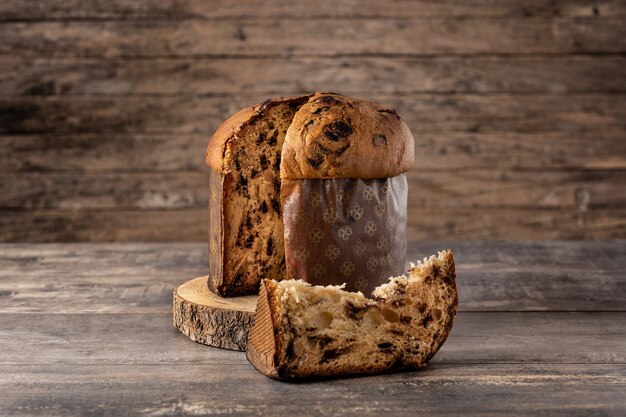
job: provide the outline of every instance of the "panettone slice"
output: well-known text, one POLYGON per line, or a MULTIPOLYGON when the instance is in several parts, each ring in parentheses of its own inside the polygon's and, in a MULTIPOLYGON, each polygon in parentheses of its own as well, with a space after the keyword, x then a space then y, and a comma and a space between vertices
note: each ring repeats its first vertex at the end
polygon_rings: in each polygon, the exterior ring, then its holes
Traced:
POLYGON ((454 259, 451 251, 446 250, 415 265, 405 275, 391 278, 389 282, 376 288, 373 293, 374 299, 367 299, 363 294, 344 291, 340 286, 313 286, 302 281, 286 281, 262 280, 255 322, 250 332, 247 351, 248 360, 263 374, 275 379, 353 374, 377 373, 397 368, 419 368, 425 366, 445 341, 452 327, 458 304, 454 259))
POLYGON ((257 293, 260 277, 283 278, 285 274, 284 236, 280 198, 280 173, 281 151, 287 130, 298 108, 307 100, 308 96, 275 98, 239 112, 229 118, 214 134, 207 150, 207 161, 211 167, 210 175, 211 195, 209 203, 210 220, 209 239, 209 274, 208 287, 219 296, 237 296, 257 293))

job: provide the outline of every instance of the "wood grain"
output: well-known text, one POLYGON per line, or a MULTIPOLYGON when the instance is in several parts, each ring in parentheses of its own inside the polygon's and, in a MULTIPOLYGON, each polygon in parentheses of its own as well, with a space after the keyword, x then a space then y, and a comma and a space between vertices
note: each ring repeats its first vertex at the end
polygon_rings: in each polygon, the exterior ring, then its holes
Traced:
POLYGON ((82 209, 118 209, 122 208, 153 209, 163 209, 208 208, 208 195, 209 185, 207 172, 174 172, 158 174, 132 173, 128 174, 122 173, 118 174, 96 173, 85 174, 78 177, 73 173, 53 174, 29 172, 17 174, 5 174, 6 179, 0 186, 0 195, 7 193, 0 198, 0 207, 9 208, 49 208, 77 210, 82 209))
MULTIPOLYGON (((416 138, 414 171, 442 171, 464 169, 528 170, 574 169, 583 170, 626 170, 626 131, 614 131, 596 130, 591 132, 532 132, 524 133, 502 132, 423 132, 416 138)), ((44 134, 0 135, 0 170, 9 171, 118 172, 206 171, 204 149, 208 141, 208 135, 196 134, 93 133, 89 134, 67 133, 63 134, 44 134)))
MULTIPOLYGON (((553 94, 495 95, 458 94, 442 95, 426 94, 395 95, 369 94, 362 96, 395 108, 417 136, 426 132, 505 132, 568 131, 573 135, 580 131, 626 129, 626 94, 571 94, 565 97, 553 94)), ((137 132, 188 134, 192 133, 207 134, 207 139, 227 117, 240 109, 263 101, 264 95, 242 95, 218 97, 196 96, 162 97, 0 97, 0 134, 53 133, 124 133, 137 132)))
MULTIPOLYGON (((209 139, 208 135, 186 134, 182 135, 152 134, 97 134, 69 134, 0 135, 0 171, 64 171, 68 172, 95 171, 183 171, 187 170, 206 171, 204 151, 209 139)), ((604 148, 600 147, 589 152, 591 154, 604 148)), ((622 141, 614 140, 618 146, 622 141)), ((601 143, 607 143, 601 139, 597 140, 601 143)))
MULTIPOLYGON (((0 325, 0 364, 127 364, 218 364, 225 354, 207 355, 207 347, 196 343, 194 347, 189 346, 190 341, 171 325, 172 315, 168 313, 134 314, 28 314, 28 325, 21 324, 21 314, 2 313, 0 325), (45 355, 40 354, 45 345, 45 355)), ((592 313, 471 312, 461 312, 456 317, 454 327, 448 339, 431 363, 553 363, 626 364, 626 342, 621 334, 626 322, 626 312, 592 313)))
POLYGON ((46 20, 151 20, 212 19, 255 18, 263 19, 280 17, 284 18, 391 17, 410 17, 443 16, 463 17, 470 16, 500 17, 505 16, 587 16, 623 16, 626 12, 623 1, 615 0, 592 1, 586 0, 560 0, 547 2, 539 0, 507 1, 471 0, 463 1, 453 0, 431 1, 426 0, 394 1, 383 4, 374 0, 362 0, 357 3, 349 0, 338 0, 331 3, 323 2, 317 4, 303 0, 272 0, 263 2, 263 7, 259 7, 259 3, 252 0, 232 2, 221 0, 208 2, 201 0, 172 1, 168 0, 110 0, 105 2, 98 0, 4 0, 0 6, 0 20, 21 20, 25 21, 46 20))
POLYGON ((135 241, 158 242, 176 241, 187 242, 199 242, 208 240, 208 210, 119 210, 107 211, 47 210, 43 211, 5 210, 0 218, 0 229, 2 233, 2 241, 13 242, 78 242, 83 241, 106 242, 131 242, 135 241))
POLYGON ((593 210, 588 212, 557 210, 517 209, 467 209, 421 209, 413 211, 409 214, 410 221, 407 225, 407 235, 409 239, 509 239, 513 236, 520 239, 621 239, 626 231, 626 210, 593 210))
POLYGON ((0 25, 0 54, 28 57, 150 57, 228 56, 290 56, 305 55, 328 56, 362 54, 416 54, 423 55, 460 54, 508 54, 514 51, 518 54, 621 53, 626 50, 626 29, 621 18, 507 18, 491 19, 470 17, 461 19, 430 18, 362 19, 278 19, 258 20, 252 19, 169 22, 154 21, 148 22, 51 22, 7 23, 0 25))
POLYGON ((608 55, 604 56, 542 56, 397 58, 368 57, 265 59, 244 58, 236 59, 57 59, 28 59, 8 56, 0 57, 0 95, 169 95, 192 94, 236 94, 242 91, 269 95, 288 95, 300 91, 330 90, 358 95, 363 93, 474 92, 559 92, 626 92, 626 59, 622 56, 608 55), (288 78, 287 74, 299 74, 288 78))
MULTIPOLYGON (((206 243, 137 244, 89 244, 3 245, 0 254, 0 313, 80 314, 85 313, 166 313, 171 299, 172 288, 186 278, 206 273, 208 261, 206 243)), ((429 240, 409 243, 407 259, 415 261, 444 248, 452 248, 457 262, 458 286, 461 302, 459 311, 624 311, 623 288, 626 281, 626 243, 609 241, 579 242, 530 241, 526 242, 470 242, 429 240)))
POLYGON ((208 276, 202 276, 179 284, 174 290, 173 299, 173 325, 192 340, 210 346, 233 350, 242 351, 246 349, 249 331, 254 321, 257 299, 256 295, 226 298, 219 297, 211 292, 207 285, 208 276))
POLYGON ((408 209, 411 214, 425 207, 463 208, 468 207, 496 209, 501 208, 574 208, 581 212, 594 208, 616 208, 626 205, 626 174, 621 171, 614 172, 538 171, 522 172, 488 169, 484 170, 431 172, 412 170, 408 172, 407 177, 411 185, 408 209))
MULTIPOLYGON (((1 240, 9 242, 78 242, 83 241, 106 242, 118 241, 123 242, 135 241, 164 242, 170 241, 201 242, 207 240, 208 214, 204 209, 186 209, 179 210, 4 210, 0 220, 1 240)), ((622 208, 614 209, 595 209, 583 212, 575 210, 496 208, 461 208, 457 209, 435 208, 421 208, 410 212, 407 227, 407 236, 409 240, 430 239, 509 239, 513 236, 518 239, 618 239, 625 237, 626 231, 626 210, 622 208)))
MULTIPOLYGON (((251 369, 242 354, 231 353, 225 363, 166 366, 136 365, 131 367, 112 365, 4 365, 0 388, 6 394, 0 397, 0 408, 13 416, 63 415, 70 417, 103 413, 118 416, 157 415, 224 415, 323 416, 337 414, 348 416, 414 416, 417 409, 432 416, 482 416, 486 413, 495 416, 529 416, 546 415, 557 416, 622 415, 626 410, 621 395, 626 384, 626 367, 622 365, 570 365, 488 364, 480 365, 458 364, 431 364, 425 370, 367 377, 309 382, 305 384, 290 384, 269 380, 251 369), (238 396, 223 396, 226 389, 238 389, 238 396), (255 388, 242 390, 242 385, 255 388)), ((204 353, 212 358, 216 349, 204 353)))
POLYGON ((398 109, 416 136, 416 169, 410 176, 411 188, 419 191, 410 202, 410 238, 608 238, 625 236, 623 171, 626 167, 626 80, 625 76, 626 4, 623 0, 490 1, 486 0, 400 1, 388 2, 340 0, 332 3, 274 0, 262 3, 188 0, 85 0, 5 0, 0 6, 0 154, 2 223, 0 241, 103 240, 205 240, 205 194, 203 154, 208 138, 225 118, 241 108, 277 95, 329 89, 373 100, 398 109), (103 221, 111 227, 102 228, 90 221, 103 221))
MULTIPOLYGON (((626 322, 626 312, 534 312, 524 311, 460 312, 449 339, 425 370, 366 377, 287 384, 269 380, 256 372, 239 352, 208 348, 190 341, 171 327, 170 298, 160 298, 154 289, 172 285, 172 271, 191 272, 193 268, 205 267, 206 247, 202 244, 138 244, 0 245, 0 286, 8 283, 15 294, 0 287, 0 400, 0 410, 9 415, 182 415, 215 414, 272 415, 326 415, 339 412, 346 415, 414 415, 416 408, 432 415, 582 415, 622 415, 625 410, 621 395, 626 385, 626 344, 622 331, 626 322), (237 396, 224 396, 224 390, 239 389, 237 396), (126 298, 119 300, 122 280, 126 298), (39 288, 39 298, 26 288, 39 288), (14 297, 24 290, 24 298, 14 297)), ((503 308, 496 300, 506 301, 511 309, 557 308, 602 308, 623 305, 626 241, 586 242, 427 242, 411 243, 409 256, 422 256, 450 243, 457 259, 462 309, 466 300, 485 309, 503 308)))

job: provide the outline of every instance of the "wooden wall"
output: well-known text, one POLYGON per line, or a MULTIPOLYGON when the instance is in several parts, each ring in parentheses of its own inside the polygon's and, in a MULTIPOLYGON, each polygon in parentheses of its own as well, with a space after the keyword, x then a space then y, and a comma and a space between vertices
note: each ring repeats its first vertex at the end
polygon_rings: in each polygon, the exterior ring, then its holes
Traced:
POLYGON ((416 166, 410 173, 409 238, 488 238, 582 239, 626 238, 626 1, 543 0, 339 1, 275 0, 261 2, 217 0, 1 0, 0 7, 0 241, 206 240, 207 175, 203 160, 206 141, 222 120, 238 109, 271 96, 325 90, 372 99, 396 107, 416 135, 416 166))

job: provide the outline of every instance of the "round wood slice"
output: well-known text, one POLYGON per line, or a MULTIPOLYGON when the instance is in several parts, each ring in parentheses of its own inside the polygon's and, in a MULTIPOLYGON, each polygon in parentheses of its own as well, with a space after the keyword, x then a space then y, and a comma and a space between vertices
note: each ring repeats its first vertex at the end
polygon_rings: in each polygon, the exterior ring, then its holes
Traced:
POLYGON ((208 276, 193 279, 178 285, 174 291, 173 308, 173 322, 175 327, 192 340, 203 344, 227 349, 245 351, 249 330, 253 323, 257 299, 255 295, 229 298, 223 298, 213 293, 208 289, 207 282, 208 276))

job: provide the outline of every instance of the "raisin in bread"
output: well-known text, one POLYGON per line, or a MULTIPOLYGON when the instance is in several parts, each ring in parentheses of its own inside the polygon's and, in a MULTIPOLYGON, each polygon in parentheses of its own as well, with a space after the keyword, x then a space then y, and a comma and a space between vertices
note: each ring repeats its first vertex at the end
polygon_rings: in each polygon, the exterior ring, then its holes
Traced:
MULTIPOLYGON (((386 179, 405 173, 413 163, 413 138, 407 126, 394 111, 370 102, 330 93, 318 93, 308 96, 277 98, 243 110, 229 118, 214 134, 207 149, 206 161, 211 168, 210 227, 209 235, 210 251, 209 289, 222 296, 257 294, 261 278, 282 279, 289 276, 285 259, 285 230, 283 220, 283 200, 286 196, 281 192, 282 180, 296 181, 314 179, 342 178, 357 179, 386 179)), ((388 197, 391 202, 398 202, 399 210, 406 212, 406 195, 401 198, 388 197)), ((361 260, 346 258, 351 264, 360 265, 361 260)), ((398 231, 391 231, 390 236, 403 236, 398 231)), ((298 248, 301 253, 306 253, 307 248, 298 248)), ((391 218, 395 213, 386 213, 391 218)))
POLYGON ((257 293, 260 277, 282 278, 284 274, 285 264, 283 228, 280 198, 280 174, 281 152, 287 130, 298 108, 306 101, 308 97, 294 97, 269 100, 256 106, 242 110, 228 119, 213 135, 207 151, 207 162, 211 167, 210 189, 209 272, 208 286, 215 293, 222 296, 233 296, 257 293))
POLYGON ((364 294, 347 292, 336 286, 313 286, 301 281, 283 281, 263 280, 257 306, 255 322, 249 334, 247 357, 257 370, 270 377, 281 379, 287 378, 372 373, 381 372, 399 367, 418 368, 425 366, 445 341, 452 327, 458 304, 454 259, 448 249, 413 266, 406 275, 390 278, 389 282, 374 289, 374 300, 365 298, 364 294))

